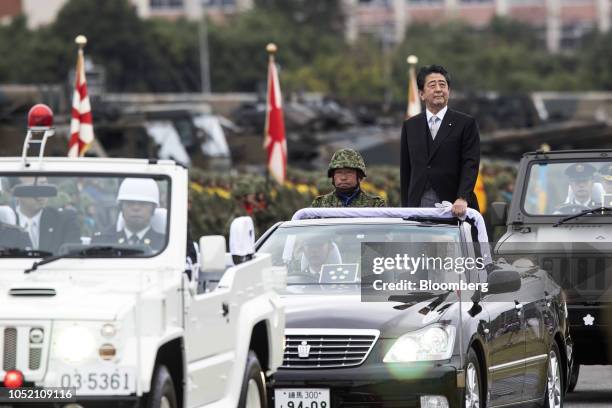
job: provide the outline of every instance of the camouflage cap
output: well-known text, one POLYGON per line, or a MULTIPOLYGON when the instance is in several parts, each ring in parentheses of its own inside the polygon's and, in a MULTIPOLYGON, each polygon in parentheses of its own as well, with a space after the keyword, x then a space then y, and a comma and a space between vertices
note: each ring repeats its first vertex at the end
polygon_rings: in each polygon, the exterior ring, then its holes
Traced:
POLYGON ((332 158, 328 167, 328 177, 333 177, 333 171, 337 169, 346 168, 358 170, 362 172, 364 178, 366 175, 366 168, 365 163, 360 153, 352 149, 348 148, 343 148, 335 152, 332 158))

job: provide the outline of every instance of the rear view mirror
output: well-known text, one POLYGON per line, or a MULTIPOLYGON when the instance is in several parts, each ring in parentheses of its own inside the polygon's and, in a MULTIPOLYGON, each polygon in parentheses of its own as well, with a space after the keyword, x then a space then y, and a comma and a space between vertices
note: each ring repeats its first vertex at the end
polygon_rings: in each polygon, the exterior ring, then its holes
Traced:
POLYGON ((33 185, 29 184, 27 185, 21 184, 23 185, 18 185, 13 188, 13 196, 20 198, 26 198, 53 197, 57 196, 57 189, 55 186, 46 184, 42 185, 33 185))
POLYGON ((200 269, 202 273, 216 273, 223 272, 225 268, 226 241, 224 236, 218 235, 213 236, 204 236, 200 238, 199 242, 201 261, 200 269))
POLYGON ((500 269, 494 270, 488 275, 487 283, 488 283, 487 293, 494 294, 508 293, 518 291, 521 287, 521 279, 520 275, 517 271, 509 269, 500 269))
POLYGON ((491 205, 491 222, 493 226, 506 226, 507 214, 508 204, 504 202, 493 202, 491 205))

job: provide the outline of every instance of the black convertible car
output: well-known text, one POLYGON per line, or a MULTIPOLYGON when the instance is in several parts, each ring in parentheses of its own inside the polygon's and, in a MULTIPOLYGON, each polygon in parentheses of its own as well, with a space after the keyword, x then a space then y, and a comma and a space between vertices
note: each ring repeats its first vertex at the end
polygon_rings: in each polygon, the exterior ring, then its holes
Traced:
POLYGON ((463 256, 487 258, 486 238, 480 214, 469 209, 466 223, 452 218, 448 209, 367 209, 303 209, 290 221, 279 223, 266 232, 257 243, 257 251, 271 253, 275 265, 288 267, 287 284, 283 297, 286 308, 286 342, 283 365, 274 376, 268 394, 270 405, 277 408, 418 407, 422 408, 527 406, 531 404, 552 408, 562 407, 571 360, 572 343, 568 333, 566 305, 559 287, 544 271, 517 263, 513 266, 500 262, 471 267, 460 274, 455 272, 440 274, 434 266, 418 272, 430 278, 425 286, 401 291, 380 291, 368 298, 373 286, 381 288, 375 268, 365 262, 364 251, 380 250, 367 245, 423 243, 441 244, 463 256), (453 286, 461 281, 465 287, 453 286))

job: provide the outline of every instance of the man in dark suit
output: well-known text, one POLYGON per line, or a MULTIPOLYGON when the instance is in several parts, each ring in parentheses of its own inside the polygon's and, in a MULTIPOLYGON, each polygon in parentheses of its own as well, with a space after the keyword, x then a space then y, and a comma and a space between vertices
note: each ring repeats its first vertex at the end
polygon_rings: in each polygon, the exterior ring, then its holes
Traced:
MULTIPOLYGON (((66 211, 47 206, 49 196, 45 194, 51 186, 47 184, 46 178, 38 177, 35 181, 25 178, 21 180, 20 186, 29 187, 30 196, 15 196, 16 204, 16 224, 28 233, 33 249, 50 252, 56 255, 63 244, 80 243, 80 229, 77 220, 77 214, 71 211, 66 211), (41 194, 37 195, 39 189, 41 194)), ((17 191, 17 185, 14 190, 17 191)))
POLYGON ((20 228, 14 225, 5 223, 0 220, 0 253, 4 249, 24 249, 31 248, 31 243, 27 233, 20 228))
POLYGON ((446 201, 453 203, 452 212, 458 216, 464 215, 468 206, 478 210, 478 204, 473 191, 478 173, 480 157, 480 142, 477 124, 473 118, 465 114, 449 109, 447 105, 450 92, 450 76, 443 67, 436 65, 422 67, 417 76, 417 83, 421 100, 425 103, 426 111, 406 120, 403 124, 401 139, 400 175, 401 179, 401 201, 403 207, 433 207, 435 203, 446 201))
POLYGON ((146 178, 126 178, 121 184, 117 197, 120 206, 123 222, 119 229, 114 226, 110 231, 95 234, 92 241, 96 244, 112 244, 142 246, 155 252, 160 251, 165 245, 165 235, 153 230, 151 223, 154 212, 159 205, 159 190, 155 180, 146 178))

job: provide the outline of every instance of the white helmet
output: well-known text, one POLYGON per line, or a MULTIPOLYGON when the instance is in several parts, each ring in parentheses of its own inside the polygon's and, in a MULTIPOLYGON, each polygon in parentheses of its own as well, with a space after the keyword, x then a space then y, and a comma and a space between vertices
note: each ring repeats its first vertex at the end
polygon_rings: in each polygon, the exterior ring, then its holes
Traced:
POLYGON ((157 208, 159 205, 159 190, 157 184, 153 179, 147 178, 125 178, 121 184, 117 196, 117 201, 136 201, 153 203, 157 208))

